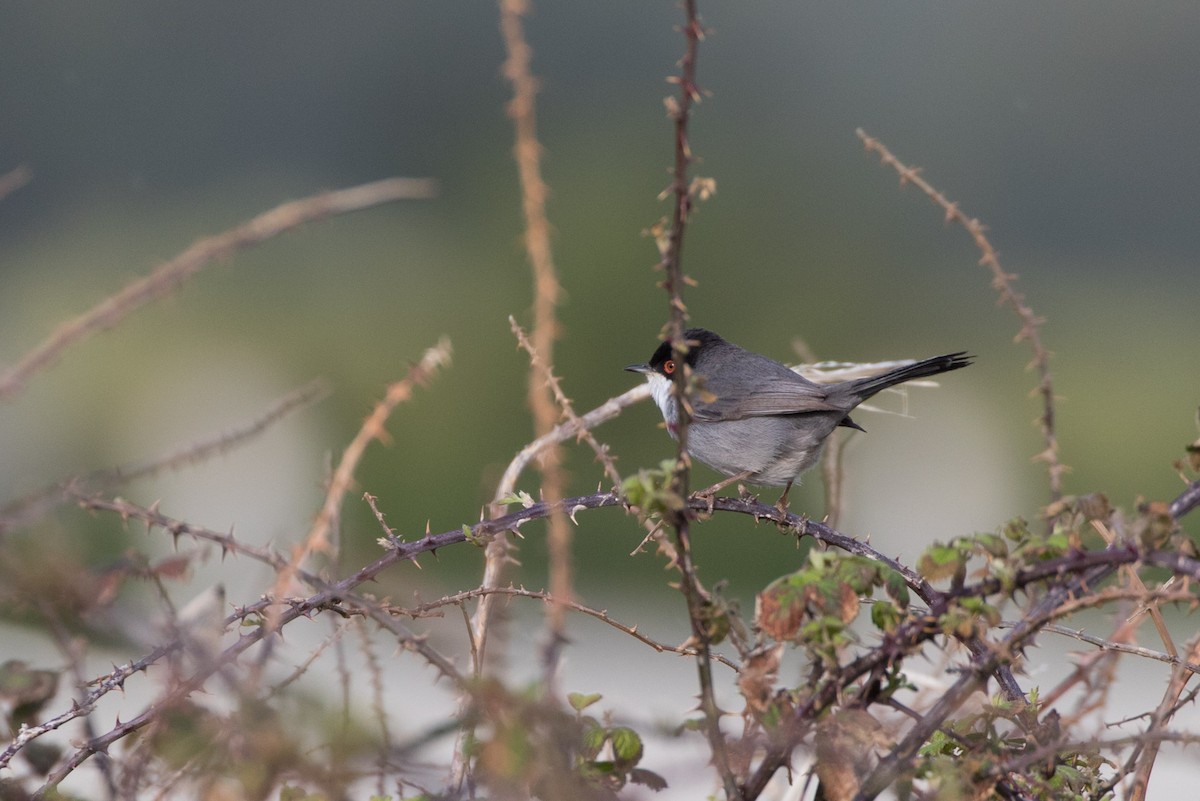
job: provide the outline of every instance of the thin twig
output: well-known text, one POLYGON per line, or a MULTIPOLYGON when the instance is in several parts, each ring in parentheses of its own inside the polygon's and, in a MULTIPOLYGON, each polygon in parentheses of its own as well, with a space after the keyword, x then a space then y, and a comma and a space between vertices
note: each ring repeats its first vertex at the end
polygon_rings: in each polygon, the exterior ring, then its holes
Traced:
MULTIPOLYGON (((545 208, 548 189, 541 174, 541 147, 537 135, 536 98, 539 86, 531 70, 532 51, 525 37, 523 18, 530 10, 529 0, 499 0, 500 26, 506 57, 502 70, 514 93, 506 109, 515 129, 514 157, 517 165, 525 227, 523 240, 532 271, 534 283, 532 348, 550 369, 553 364, 553 347, 558 334, 556 311, 562 292, 552 254, 549 224, 545 208)), ((572 532, 565 518, 556 514, 547 521, 550 582, 556 596, 564 602, 570 598, 572 585, 570 555, 572 532)), ((536 437, 541 437, 553 429, 559 417, 541 371, 531 364, 527 380, 527 401, 532 412, 536 437)), ((558 601, 547 608, 547 637, 542 654, 545 692, 553 694, 560 649, 566 640, 564 627, 565 609, 558 601)), ((556 445, 544 450, 538 465, 542 476, 541 497, 554 503, 563 497, 566 481, 562 466, 562 452, 556 445)), ((505 566, 512 561, 512 542, 499 537, 488 546, 483 585, 498 586, 505 566)), ((491 598, 483 597, 476 612, 473 635, 480 650, 481 660, 485 656, 491 613, 491 598)))
MULTIPOLYGON (((1163 568, 1200 580, 1200 560, 1172 551, 1149 551, 1133 543, 1097 552, 1078 552, 1032 565, 1017 572, 1006 586, 1012 591, 1040 582, 1059 580, 1065 575, 1079 578, 1053 588, 1006 639, 1004 654, 993 650, 972 660, 973 671, 986 671, 993 663, 1014 657, 1016 647, 1057 615, 1081 587, 1094 586, 1120 565, 1138 563, 1163 568)), ((544 518, 552 511, 543 503, 510 514, 397 545, 373 562, 340 581, 322 586, 310 597, 287 602, 280 626, 342 603, 358 608, 398 636, 405 647, 420 651, 422 638, 398 628, 378 603, 354 598, 354 589, 375 578, 386 569, 424 553, 469 541, 480 543, 506 531, 515 530, 531 520, 544 518)), ((202 687, 209 676, 233 662, 268 635, 267 626, 242 626, 240 639, 149 708, 83 745, 50 775, 47 786, 53 786, 87 758, 151 722, 170 705, 202 687)), ((167 644, 95 681, 92 691, 68 711, 34 726, 24 727, 0 753, 0 769, 32 741, 93 710, 99 698, 123 686, 124 682, 182 646, 179 640, 167 644)), ((806 533, 823 542, 892 566, 897 564, 860 541, 793 514, 782 514, 775 507, 740 498, 715 498, 714 509, 749 515, 806 533)), ((560 506, 569 513, 622 505, 621 496, 610 492, 566 499, 560 506)), ((893 657, 892 650, 876 648, 847 667, 843 677, 847 685, 893 657)), ((789 749, 776 749, 747 784, 747 796, 755 797, 750 788, 761 788, 786 759, 789 749)), ((236 609, 224 622, 227 627, 265 614, 275 601, 266 598, 236 609)), ((1002 591, 997 579, 985 579, 958 590, 957 597, 981 597, 1002 591)), ((927 617, 918 616, 905 631, 913 638, 934 636, 937 627, 929 628, 927 617)), ((455 668, 435 653, 422 654, 451 680, 462 681, 455 668)), ((900 568, 912 590, 930 592, 923 579, 900 568)), ((837 698, 840 688, 832 687, 813 700, 813 704, 837 698)), ((688 498, 688 507, 697 511, 709 508, 706 498, 688 498)), ((807 706, 796 713, 803 719, 807 706)))
MULTIPOLYGON (((148 533, 155 528, 161 528, 174 539, 184 536, 220 546, 223 558, 226 553, 245 555, 260 562, 277 571, 285 568, 288 564, 286 558, 274 551, 246 544, 234 538, 233 533, 224 533, 191 524, 163 514, 159 510, 157 502, 148 507, 132 503, 119 497, 111 499, 88 495, 75 495, 74 500, 80 508, 91 511, 114 513, 124 521, 137 520, 146 525, 148 533)), ((316 576, 301 570, 295 575, 312 587, 319 588, 328 585, 316 576)))
MULTIPOLYGON (((420 361, 411 367, 405 377, 389 385, 384 399, 378 402, 344 452, 330 482, 325 499, 308 534, 303 541, 293 547, 289 565, 278 573, 271 597, 282 599, 287 593, 296 573, 312 553, 333 553, 330 531, 336 527, 343 498, 352 485, 355 471, 368 445, 375 440, 387 440, 385 425, 395 407, 410 398, 415 387, 424 385, 442 368, 449 364, 452 347, 448 338, 443 337, 436 345, 426 350, 420 361)), ((268 620, 271 626, 276 625, 277 619, 272 615, 268 620)))
POLYGON ((383 669, 375 652, 372 640, 366 626, 357 626, 357 631, 360 636, 360 651, 370 686, 371 698, 370 709, 379 729, 378 756, 376 782, 376 795, 382 799, 386 793, 385 783, 388 770, 388 754, 393 745, 388 715, 385 709, 383 669))
MULTIPOLYGON (((60 651, 66 659, 75 682, 76 694, 76 702, 82 701, 86 702, 88 682, 83 670, 86 648, 82 638, 74 636, 68 629, 53 605, 42 600, 38 604, 38 609, 46 623, 60 651)), ((113 773, 113 763, 105 753, 99 763, 99 770, 104 781, 105 792, 108 799, 118 798, 118 790, 113 773)), ((82 733, 89 740, 97 736, 91 714, 80 717, 82 733)))
MULTIPOLYGON (((1047 633, 1051 633, 1075 639, 1097 647, 1100 652, 1113 652, 1136 656, 1162 662, 1174 666, 1179 666, 1193 673, 1200 673, 1200 662, 1190 662, 1179 656, 1132 644, 1110 637, 1106 638, 1088 634, 1081 629, 1075 629, 1058 624, 1048 624, 1041 629, 1047 633)), ((999 623, 999 628, 1010 628, 1017 624, 1010 621, 999 623)), ((1180 594, 1174 600, 1184 603, 1191 598, 1180 594)), ((1052 704, 1043 692, 1040 699, 1045 706, 1052 704)))
MULTIPOLYGON (((551 594, 545 591, 535 591, 519 587, 510 586, 495 588, 477 588, 460 592, 410 608, 398 607, 388 607, 390 612, 415 618, 424 617, 447 606, 460 605, 471 599, 488 595, 495 595, 528 598, 551 602, 551 594)), ((672 646, 652 638, 640 632, 637 625, 629 626, 611 617, 606 610, 599 610, 572 600, 565 605, 573 611, 592 617, 634 638, 661 653, 671 653, 683 656, 697 656, 697 650, 681 646, 672 646)), ((739 665, 721 654, 715 652, 712 658, 736 671, 740 670, 739 665)))
POLYGON ((1060 462, 1058 441, 1055 426, 1055 399, 1049 365, 1050 353, 1041 340, 1041 329, 1044 319, 1036 315, 1026 302, 1024 296, 1014 285, 1017 276, 1004 270, 994 249, 985 234, 985 227, 977 219, 968 217, 961 209, 921 176, 919 169, 909 167, 897 159, 883 143, 859 129, 855 132, 868 151, 877 153, 883 163, 892 167, 900 175, 901 183, 912 183, 944 210, 946 222, 957 222, 965 228, 982 254, 980 263, 989 269, 993 275, 992 285, 999 295, 999 302, 1010 307, 1020 319, 1021 327, 1015 338, 1017 342, 1028 341, 1033 354, 1031 366, 1038 374, 1038 385, 1035 390, 1042 398, 1042 411, 1039 421, 1045 447, 1034 459, 1047 463, 1051 503, 1059 502, 1063 493, 1062 476, 1069 469, 1060 462))
MULTIPOLYGON (((570 559, 571 532, 565 515, 560 512, 550 516, 548 523, 548 542, 550 577, 554 598, 547 607, 547 637, 542 653, 544 691, 548 695, 554 694, 561 648, 566 643, 565 612, 573 594, 570 559)), ((541 392, 552 393, 562 416, 577 420, 570 402, 563 392, 551 364, 544 359, 514 318, 509 316, 510 327, 521 346, 529 355, 531 376, 539 376, 541 392)), ((543 477, 541 494, 544 500, 553 503, 561 499, 565 478, 562 466, 562 450, 556 446, 545 450, 540 466, 543 477)), ((543 434, 552 429, 557 416, 547 426, 539 411, 535 415, 538 431, 543 434)), ((599 444, 585 429, 580 429, 580 437, 586 437, 601 452, 599 444)))
POLYGON ((70 347, 118 324, 132 312, 152 301, 169 295, 211 262, 221 260, 303 224, 400 200, 432 197, 436 184, 429 179, 391 178, 341 190, 328 192, 283 204, 223 233, 201 239, 144 278, 135 281, 81 315, 60 325, 51 335, 0 376, 0 400, 10 400, 22 391, 31 377, 49 367, 70 347))
MULTIPOLYGON (((1138 745, 1143 751, 1137 760, 1129 797, 1131 801, 1145 801, 1152 772, 1160 749, 1161 741, 1152 735, 1165 731, 1177 708, 1177 703, 1192 676, 1193 672, 1180 663, 1172 667, 1170 680, 1159 705, 1152 715, 1146 733, 1148 737, 1138 745)), ((1200 637, 1196 637, 1188 645, 1186 662, 1200 662, 1200 637)))
POLYGON ((148 462, 120 466, 96 471, 68 479, 25 496, 0 508, 0 536, 20 526, 29 524, 60 504, 69 502, 81 495, 108 490, 142 478, 200 463, 212 457, 226 453, 260 434, 293 411, 317 402, 329 392, 326 383, 319 378, 281 398, 259 417, 249 423, 148 462))
MULTIPOLYGON (((529 354, 531 365, 543 375, 546 386, 552 394, 561 416, 565 421, 564 426, 573 432, 577 441, 583 441, 593 450, 606 475, 614 487, 619 486, 622 480, 607 446, 599 442, 582 419, 575 411, 573 403, 562 389, 560 379, 554 374, 552 366, 544 360, 518 323, 510 316, 510 327, 516 337, 521 348, 529 354)), ((546 436, 558 431, 560 427, 556 425, 546 436)))
MULTIPOLYGON (((1162 642, 1169 653, 1174 656, 1178 656, 1178 651, 1168 630, 1164 619, 1157 603, 1147 600, 1143 600, 1134 614, 1130 616, 1131 620, 1141 617, 1143 613, 1148 613, 1153 622, 1162 642)), ((1149 590, 1137 571, 1128 566, 1121 569, 1128 584, 1136 591, 1145 596, 1149 594, 1149 590)), ((1092 520, 1091 525, 1101 536, 1106 544, 1113 545, 1117 540, 1117 536, 1111 529, 1100 520, 1092 520)))
MULTIPOLYGON (((677 439, 677 456, 670 491, 682 499, 688 495, 690 464, 687 448, 691 406, 689 401, 693 377, 686 361, 687 344, 684 333, 688 315, 683 299, 683 288, 688 280, 682 269, 682 253, 685 231, 693 206, 693 188, 689 179, 689 169, 693 160, 688 131, 691 109, 700 98, 700 90, 696 81, 697 46, 706 34, 697 14, 696 0, 684 0, 685 20, 683 27, 685 51, 680 63, 680 74, 669 79, 679 85, 678 97, 668 99, 667 107, 674 124, 674 164, 670 191, 673 199, 671 221, 661 248, 660 267, 665 275, 663 286, 668 295, 668 320, 664 337, 670 342, 674 363, 683 367, 674 373, 672 391, 677 410, 674 433, 677 439)), ((697 668, 700 687, 700 705, 713 758, 729 801, 743 797, 733 770, 720 724, 721 711, 717 705, 713 678, 710 636, 705 612, 707 599, 698 579, 692 556, 689 515, 684 509, 667 516, 675 532, 675 563, 681 574, 680 588, 685 598, 697 653, 697 668)))
MULTIPOLYGON (((643 382, 622 394, 608 400, 599 406, 583 415, 559 424, 551 431, 526 445, 513 457, 499 481, 493 503, 514 493, 517 481, 528 465, 548 447, 581 436, 581 431, 589 430, 616 417, 626 408, 651 397, 649 385, 643 382)), ((498 516, 503 513, 503 507, 493 513, 498 516)))
POLYGON ((324 653, 328 649, 340 643, 345 633, 352 627, 357 625, 362 621, 332 617, 334 629, 330 635, 322 640, 290 674, 273 685, 269 692, 265 694, 265 699, 277 697, 286 689, 299 680, 324 653))

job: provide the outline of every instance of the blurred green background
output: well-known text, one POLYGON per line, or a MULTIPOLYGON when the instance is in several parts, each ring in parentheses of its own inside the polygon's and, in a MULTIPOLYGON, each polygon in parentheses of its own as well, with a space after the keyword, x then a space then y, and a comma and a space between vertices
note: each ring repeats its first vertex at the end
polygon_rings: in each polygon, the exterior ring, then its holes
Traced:
MULTIPOLYGON (((495 5, 472 2, 164 4, 6 3, 0 10, 0 171, 28 164, 34 182, 0 204, 0 364, 12 364, 58 325, 190 245, 286 200, 396 174, 437 178, 441 194, 314 224, 208 268, 181 290, 72 351, 0 411, 0 503, 72 474, 153 456, 253 419, 277 397, 319 375, 334 393, 233 455, 120 490, 132 500, 254 542, 292 543, 303 534, 322 498, 321 481, 383 390, 444 333, 454 341, 454 365, 391 418, 392 447, 373 446, 357 476, 402 534, 451 529, 476 518, 503 467, 532 432, 524 401, 526 361, 507 330, 509 313, 528 324, 530 293, 495 5)), ((718 182, 687 233, 684 267, 700 284, 686 295, 694 320, 749 348, 788 360, 799 337, 822 359, 881 360, 971 349, 979 364, 908 396, 909 418, 866 415, 848 450, 845 530, 910 559, 927 539, 995 528, 1014 515, 1034 515, 1046 498, 1045 470, 1028 460, 1040 447, 1027 353, 964 231, 943 225, 941 212, 864 152, 853 131, 861 125, 987 225, 1002 262, 1048 324, 1068 492, 1106 491, 1120 505, 1171 497, 1182 487, 1170 464, 1197 434, 1200 177, 1200 8, 1193 3, 757 3, 701 4, 712 33, 699 52, 699 80, 710 93, 692 119, 696 171, 718 182)), ((566 293, 556 367, 581 412, 633 385, 621 366, 647 358, 667 312, 646 230, 668 207, 655 197, 666 185, 673 138, 661 104, 682 45, 673 2, 539 3, 527 26, 542 87, 538 111, 556 259, 566 293)), ((621 594, 664 591, 660 560, 628 556, 643 532, 611 509, 582 518, 575 545, 582 591, 602 607, 621 594)), ((731 577, 735 592, 749 593, 799 558, 789 540, 740 518, 705 524, 697 543, 702 578, 731 577)), ((629 472, 674 451, 648 404, 599 430, 629 472)), ((65 510, 39 527, 98 557, 123 547, 117 523, 65 510)), ((475 584, 480 552, 460 547, 418 577, 428 594, 475 584)), ((347 499, 343 538, 352 562, 374 554, 378 528, 355 492, 347 499)), ((527 526, 518 580, 534 588, 545 583, 540 531, 527 526)), ((572 492, 591 492, 602 475, 586 450, 571 452, 572 492)), ((792 508, 822 515, 820 480, 813 474, 792 508)), ((257 595, 258 585, 230 589, 234 603, 257 595)))

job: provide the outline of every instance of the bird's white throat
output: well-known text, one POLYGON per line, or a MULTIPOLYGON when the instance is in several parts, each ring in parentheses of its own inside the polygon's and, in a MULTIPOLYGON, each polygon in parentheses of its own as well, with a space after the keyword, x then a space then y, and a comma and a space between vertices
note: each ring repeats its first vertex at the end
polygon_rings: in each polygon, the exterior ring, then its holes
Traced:
POLYGON ((654 400, 674 436, 673 426, 677 423, 677 408, 675 399, 672 394, 673 384, 671 380, 657 373, 647 373, 646 377, 654 400))

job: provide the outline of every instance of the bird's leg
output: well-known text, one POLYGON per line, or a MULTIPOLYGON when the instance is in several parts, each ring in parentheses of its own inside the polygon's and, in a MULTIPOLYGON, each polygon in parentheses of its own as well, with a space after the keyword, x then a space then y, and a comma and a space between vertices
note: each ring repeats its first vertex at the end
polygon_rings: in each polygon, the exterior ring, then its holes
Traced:
POLYGON ((794 480, 789 480, 781 496, 775 505, 775 507, 781 514, 787 516, 789 507, 788 504, 788 495, 793 484, 794 480))
POLYGON ((715 494, 719 491, 732 484, 743 480, 749 477, 753 471, 749 470, 745 470, 727 478, 703 490, 698 491, 694 493, 696 497, 706 498, 708 501, 708 512, 712 514, 714 507, 715 494))

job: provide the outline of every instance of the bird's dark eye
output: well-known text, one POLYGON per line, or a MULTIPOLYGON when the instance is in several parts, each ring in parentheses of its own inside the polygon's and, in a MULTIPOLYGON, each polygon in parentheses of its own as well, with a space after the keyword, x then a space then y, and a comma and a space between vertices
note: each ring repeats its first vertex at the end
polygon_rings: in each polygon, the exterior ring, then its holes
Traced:
POLYGON ((669 359, 663 363, 662 368, 662 372, 666 375, 670 376, 675 372, 676 366, 674 359, 669 359))

